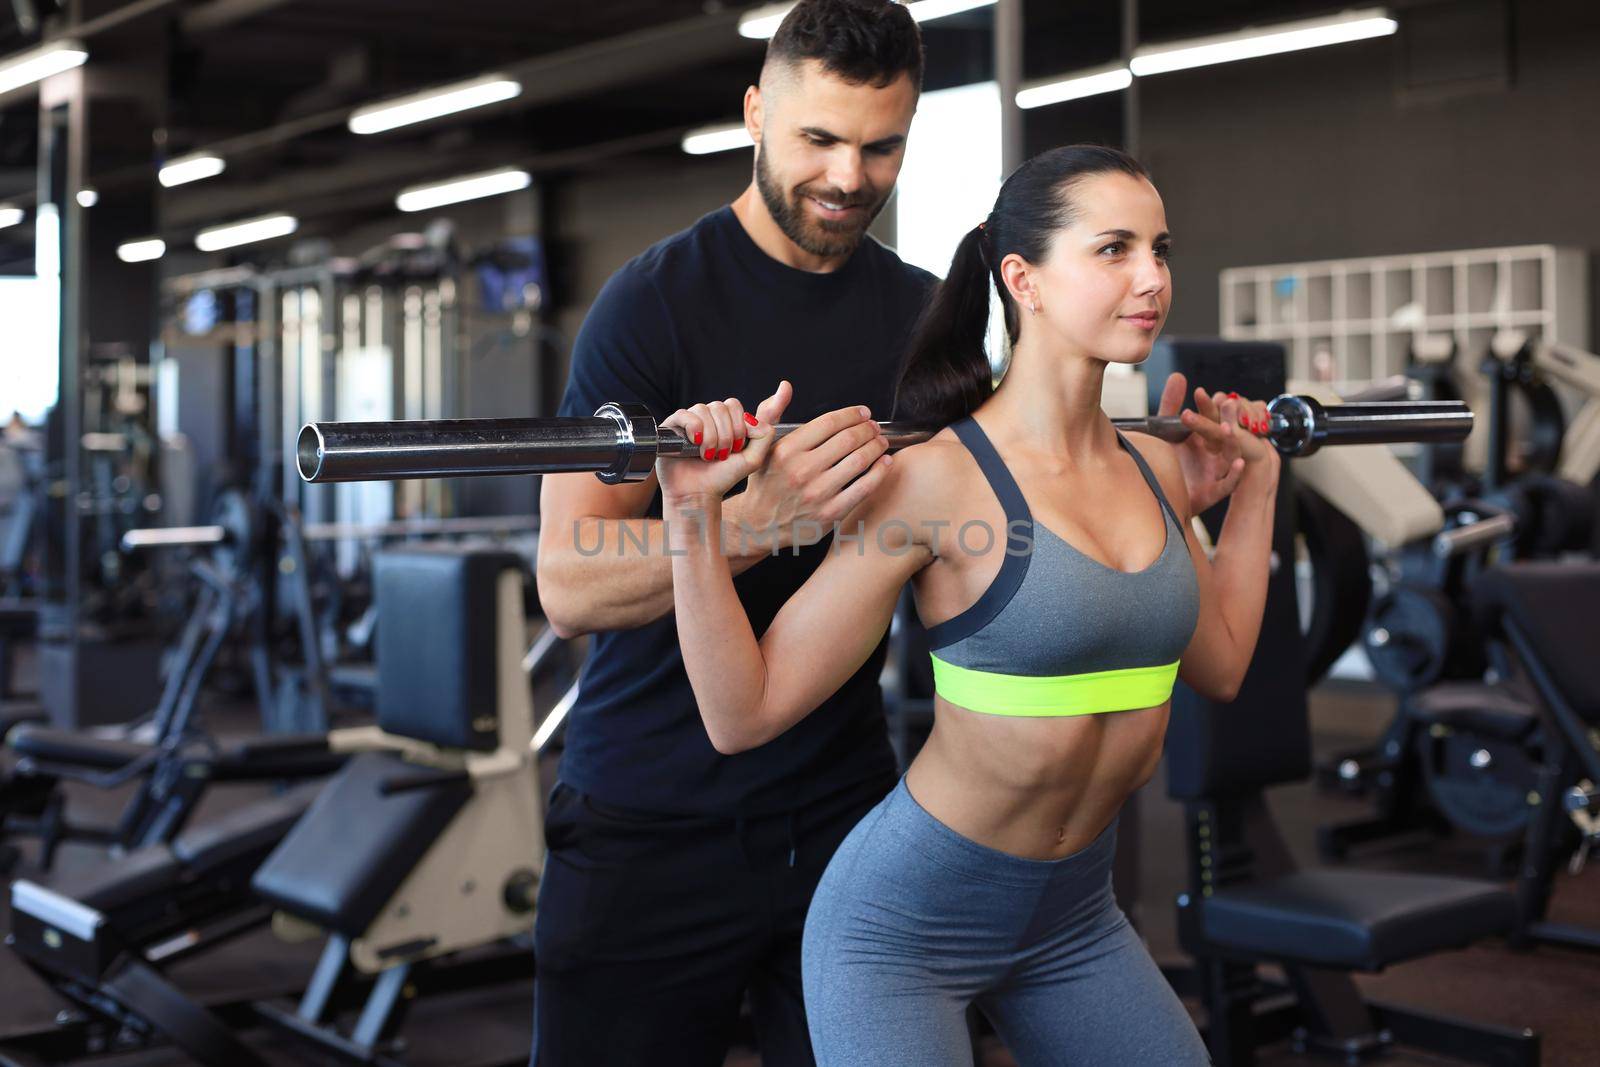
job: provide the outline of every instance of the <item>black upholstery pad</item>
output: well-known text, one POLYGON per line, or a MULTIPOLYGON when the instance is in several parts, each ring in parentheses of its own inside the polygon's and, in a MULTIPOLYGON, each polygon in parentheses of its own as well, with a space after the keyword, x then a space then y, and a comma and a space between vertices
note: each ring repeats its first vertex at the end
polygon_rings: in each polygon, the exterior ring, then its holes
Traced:
POLYGON ((352 758, 258 870, 251 884, 259 896, 286 912, 351 937, 360 936, 471 795, 471 783, 456 781, 384 795, 385 781, 414 778, 420 769, 391 753, 362 753, 352 758))
POLYGON ((1539 722, 1539 709, 1536 703, 1502 685, 1472 682, 1450 682, 1429 687, 1410 698, 1409 709, 1417 721, 1467 730, 1511 741, 1519 741, 1532 732, 1539 722))
POLYGON ((66 763, 76 766, 103 769, 115 769, 151 752, 151 746, 135 742, 92 737, 82 733, 25 723, 14 728, 6 738, 7 745, 19 755, 49 762, 66 763))
POLYGON ((1531 561, 1492 568, 1473 582, 1472 596, 1480 612, 1504 612, 1528 638, 1561 693, 1579 715, 1591 723, 1600 722, 1600 611, 1600 563, 1580 562, 1531 561))
POLYGON ((1511 928, 1515 903, 1509 891, 1497 884, 1453 878, 1341 869, 1297 872, 1236 887, 1220 888, 1202 904, 1202 927, 1206 937, 1223 946, 1267 958, 1306 964, 1371 971, 1447 948, 1463 946, 1511 928))

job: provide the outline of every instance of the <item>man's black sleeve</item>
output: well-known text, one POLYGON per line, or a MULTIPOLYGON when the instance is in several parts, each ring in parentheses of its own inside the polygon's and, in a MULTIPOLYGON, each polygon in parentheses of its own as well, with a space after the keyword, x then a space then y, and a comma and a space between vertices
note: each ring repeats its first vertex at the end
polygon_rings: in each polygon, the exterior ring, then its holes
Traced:
POLYGON ((606 402, 637 402, 645 405, 656 419, 664 419, 681 405, 675 401, 678 355, 674 332, 662 296, 648 275, 630 265, 613 275, 604 286, 586 316, 574 343, 568 381, 558 415, 587 417, 606 402))

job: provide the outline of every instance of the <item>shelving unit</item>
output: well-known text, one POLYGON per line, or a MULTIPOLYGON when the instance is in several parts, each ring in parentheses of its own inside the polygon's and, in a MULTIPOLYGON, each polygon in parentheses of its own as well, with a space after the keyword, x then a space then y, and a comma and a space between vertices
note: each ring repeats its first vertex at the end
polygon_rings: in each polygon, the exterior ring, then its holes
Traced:
POLYGON ((1405 371, 1413 343, 1427 335, 1453 335, 1460 355, 1477 363, 1497 330, 1513 329, 1588 349, 1587 252, 1547 245, 1522 246, 1224 269, 1220 274, 1221 332, 1225 339, 1283 341, 1290 356, 1289 377, 1328 383, 1343 391, 1405 371))

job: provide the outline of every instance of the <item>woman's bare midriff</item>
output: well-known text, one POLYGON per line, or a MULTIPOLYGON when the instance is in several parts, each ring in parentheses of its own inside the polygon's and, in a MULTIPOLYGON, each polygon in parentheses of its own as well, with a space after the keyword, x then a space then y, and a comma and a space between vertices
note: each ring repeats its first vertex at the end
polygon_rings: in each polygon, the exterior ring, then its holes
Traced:
POLYGON ((922 807, 950 829, 984 846, 1020 857, 1049 860, 1068 856, 1090 845, 1111 822, 1130 793, 1151 778, 1159 761, 1170 704, 1140 710, 1061 717, 1011 717, 976 713, 936 697, 935 727, 907 773, 907 788, 922 807))

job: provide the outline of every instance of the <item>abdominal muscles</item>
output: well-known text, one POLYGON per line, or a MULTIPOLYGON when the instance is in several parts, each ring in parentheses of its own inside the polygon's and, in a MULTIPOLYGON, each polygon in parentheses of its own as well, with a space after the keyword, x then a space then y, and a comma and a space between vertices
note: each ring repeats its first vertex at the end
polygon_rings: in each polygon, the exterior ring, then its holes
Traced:
POLYGON ((937 699, 935 728, 908 773, 907 786, 922 806, 956 832, 996 850, 1045 860, 1072 854, 1093 842, 1117 814, 1128 795, 1151 778, 1159 762, 1170 704, 1134 711, 1058 717, 1011 717, 976 713, 937 699))

